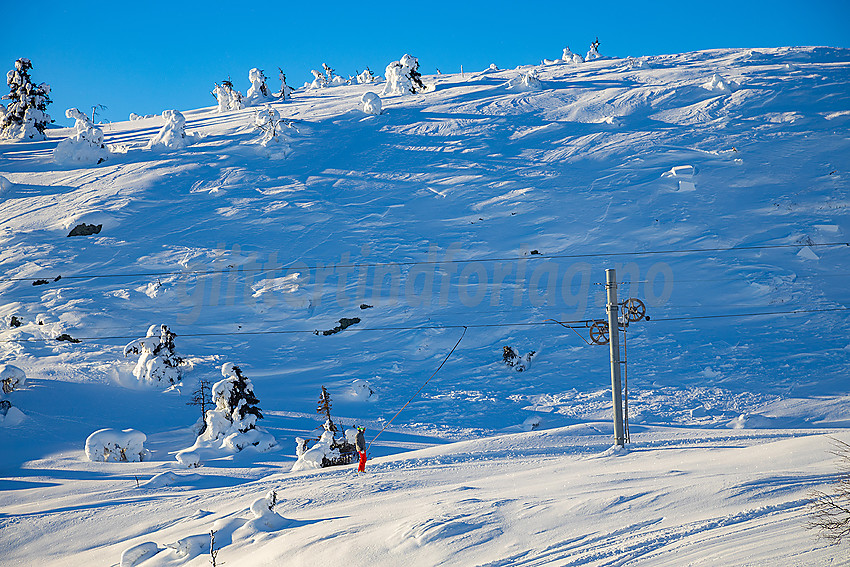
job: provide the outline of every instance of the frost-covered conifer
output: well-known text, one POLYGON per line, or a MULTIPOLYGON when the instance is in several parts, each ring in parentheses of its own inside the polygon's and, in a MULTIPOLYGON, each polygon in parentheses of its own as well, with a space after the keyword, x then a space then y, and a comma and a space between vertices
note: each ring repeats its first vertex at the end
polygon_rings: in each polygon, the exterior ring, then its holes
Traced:
POLYGON ((281 68, 279 66, 279 78, 281 82, 281 88, 278 94, 279 98, 285 101, 291 98, 292 89, 286 82, 286 76, 281 68))
POLYGON ((274 437, 256 424, 258 420, 263 418, 251 381, 244 375, 239 367, 229 362, 222 365, 221 372, 224 379, 214 384, 212 388, 212 398, 215 408, 207 411, 205 419, 206 428, 196 440, 193 446, 177 453, 177 460, 188 466, 198 466, 204 450, 238 452, 251 445, 260 451, 268 451, 277 445, 274 437))
POLYGON ((598 51, 598 46, 599 48, 600 43, 597 37, 593 43, 591 44, 590 48, 585 57, 585 60, 588 61, 600 58, 601 56, 598 51))
POLYGON ((29 59, 22 58, 15 61, 15 68, 7 73, 7 83, 10 88, 10 93, 1 98, 11 100, 0 120, 0 136, 7 138, 26 139, 45 139, 44 131, 47 125, 52 121, 46 111, 46 106, 52 102, 49 97, 50 87, 46 82, 34 86, 29 74, 32 65, 29 59))
POLYGON ((418 59, 406 53, 399 61, 391 62, 386 68, 385 73, 387 81, 381 93, 382 96, 388 95, 400 95, 423 92, 426 88, 421 79, 421 75, 418 71, 419 67, 418 59))
POLYGON ((510 90, 523 91, 530 91, 542 89, 542 84, 538 77, 537 69, 533 69, 528 72, 524 73, 510 80, 506 83, 506 87, 510 90))
POLYGON ((314 78, 313 82, 309 86, 309 88, 314 89, 318 89, 327 87, 328 85, 327 79, 323 73, 314 69, 310 71, 313 74, 314 78))
POLYGON ((239 110, 243 108, 242 94, 235 90, 230 79, 222 81, 220 86, 217 82, 212 92, 218 103, 218 112, 225 112, 239 110))
POLYGON ((272 97, 266 83, 267 80, 262 70, 253 67, 249 72, 249 79, 252 85, 248 90, 246 94, 245 101, 248 106, 258 105, 270 101, 272 97))
POLYGON ((572 53, 568 46, 563 49, 562 61, 566 63, 579 64, 584 63, 584 59, 578 54, 572 53))
POLYGON ((376 82, 379 78, 375 76, 368 66, 363 72, 356 75, 356 80, 358 84, 372 84, 376 82))
POLYGON ((66 110, 65 117, 75 119, 74 133, 68 138, 61 141, 53 151, 53 158, 56 163, 63 164, 77 163, 82 164, 100 164, 108 158, 110 152, 103 143, 103 132, 91 122, 86 114, 75 108, 66 110))
POLYGON ((124 348, 124 357, 137 353, 140 357, 133 371, 133 375, 140 381, 150 384, 166 382, 170 384, 176 384, 182 379, 184 360, 175 351, 174 339, 176 335, 165 325, 151 325, 147 332, 146 337, 134 340, 124 348))
POLYGON ((148 148, 155 148, 180 149, 185 147, 194 141, 194 136, 190 135, 185 132, 185 118, 182 113, 176 110, 165 110, 162 115, 165 120, 165 123, 158 133, 149 141, 148 148))

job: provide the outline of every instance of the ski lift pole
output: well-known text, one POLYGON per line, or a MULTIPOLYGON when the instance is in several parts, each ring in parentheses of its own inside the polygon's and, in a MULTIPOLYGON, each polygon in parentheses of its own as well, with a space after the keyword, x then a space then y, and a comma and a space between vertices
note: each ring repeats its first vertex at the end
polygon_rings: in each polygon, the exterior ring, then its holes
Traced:
POLYGON ((623 415, 623 408, 619 341, 619 305, 617 299, 616 269, 606 269, 607 311, 608 319, 609 339, 610 361, 611 373, 615 444, 623 447, 625 443, 623 415))

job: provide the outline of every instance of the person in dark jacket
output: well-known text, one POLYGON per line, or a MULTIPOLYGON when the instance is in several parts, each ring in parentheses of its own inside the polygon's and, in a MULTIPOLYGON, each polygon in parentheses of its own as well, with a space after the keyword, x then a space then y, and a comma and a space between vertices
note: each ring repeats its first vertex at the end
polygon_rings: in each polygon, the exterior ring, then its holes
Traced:
POLYGON ((365 427, 358 426, 358 431, 355 442, 355 446, 360 455, 360 459, 358 468, 358 472, 365 472, 365 466, 367 458, 365 436, 365 427))

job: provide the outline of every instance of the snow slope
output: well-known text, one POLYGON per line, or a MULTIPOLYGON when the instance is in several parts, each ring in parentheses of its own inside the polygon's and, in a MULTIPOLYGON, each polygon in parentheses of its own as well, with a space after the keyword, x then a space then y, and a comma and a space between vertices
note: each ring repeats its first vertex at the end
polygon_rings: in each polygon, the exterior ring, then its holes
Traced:
MULTIPOLYGON (((290 123, 285 142, 269 149, 254 128, 254 108, 220 114, 213 108, 182 112, 193 143, 180 150, 146 148, 164 120, 152 117, 103 127, 112 154, 99 166, 56 165, 50 154, 68 131, 51 129, 48 141, 0 144, 0 246, 0 361, 26 370, 28 387, 7 396, 27 417, 16 427, 0 427, 2 556, 27 565, 119 564, 123 549, 150 540, 160 546, 219 529, 223 560, 234 566, 348 556, 356 564, 396 564, 402 555, 416 564, 683 564, 827 564, 841 556, 803 529, 806 492, 835 480, 827 436, 846 437, 850 404, 847 299, 850 51, 826 47, 715 51, 425 77, 430 93, 382 98, 383 115, 364 114, 361 99, 375 84, 295 92, 291 101, 272 105, 290 123), (279 451, 225 458, 189 472, 179 467, 172 454, 191 445, 198 410, 185 404, 199 378, 213 379, 223 361, 234 361, 250 378, 279 451), (600 456, 611 443, 608 349, 547 320, 603 319, 605 268, 617 267, 621 297, 642 297, 652 320, 633 324, 628 333, 629 412, 634 444, 628 454, 600 456), (370 439, 436 369, 464 330, 468 328, 452 358, 373 446, 373 474, 357 478, 348 469, 289 474, 296 437, 311 434, 321 384, 333 394, 335 418, 367 426, 370 439), (177 333, 177 349, 192 362, 183 386, 164 392, 137 386, 121 347, 161 322, 177 333), (142 463, 88 463, 82 447, 89 433, 106 428, 141 430, 153 457, 142 463), (278 489, 285 529, 238 529, 252 502, 270 489, 278 489), (500 362, 504 344, 535 355, 528 370, 518 373, 500 362), (507 82, 536 69, 540 90, 508 90, 507 82), (96 236, 65 237, 80 223, 103 225, 96 236), (158 473, 189 475, 155 486, 144 484, 158 473), (366 379, 376 394, 365 400, 351 384, 366 379), (362 322, 327 337, 343 316, 362 322), (82 343, 55 341, 64 332, 82 343)), ((142 565, 208 564, 200 538, 185 542, 186 557, 164 550, 142 565)))

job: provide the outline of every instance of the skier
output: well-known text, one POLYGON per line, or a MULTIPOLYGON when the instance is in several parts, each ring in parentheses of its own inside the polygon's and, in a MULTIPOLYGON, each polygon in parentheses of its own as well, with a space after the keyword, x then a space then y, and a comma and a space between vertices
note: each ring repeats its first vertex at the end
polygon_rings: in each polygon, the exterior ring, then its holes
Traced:
POLYGON ((358 432, 356 436, 355 446, 360 455, 360 459, 358 468, 358 472, 365 472, 365 466, 367 458, 366 445, 364 431, 365 433, 365 427, 361 426, 357 427, 358 432))

